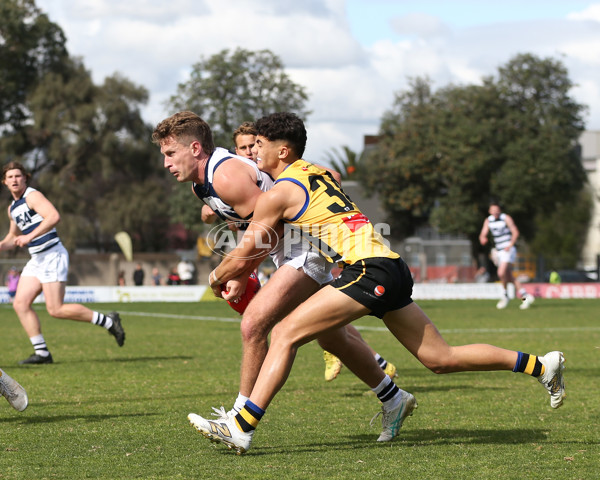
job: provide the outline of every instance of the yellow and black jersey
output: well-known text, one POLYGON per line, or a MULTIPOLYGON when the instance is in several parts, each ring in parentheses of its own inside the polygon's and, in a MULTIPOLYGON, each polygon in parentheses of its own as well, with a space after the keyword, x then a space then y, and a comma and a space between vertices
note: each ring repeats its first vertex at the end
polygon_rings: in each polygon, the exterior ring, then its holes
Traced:
POLYGON ((293 182, 304 190, 306 197, 303 207, 294 217, 284 220, 296 229, 331 262, 341 262, 352 264, 362 259, 378 257, 399 258, 399 255, 392 251, 385 240, 374 228, 369 220, 342 190, 340 186, 333 178, 330 173, 303 160, 297 160, 283 171, 277 179, 275 184, 285 181, 293 182))

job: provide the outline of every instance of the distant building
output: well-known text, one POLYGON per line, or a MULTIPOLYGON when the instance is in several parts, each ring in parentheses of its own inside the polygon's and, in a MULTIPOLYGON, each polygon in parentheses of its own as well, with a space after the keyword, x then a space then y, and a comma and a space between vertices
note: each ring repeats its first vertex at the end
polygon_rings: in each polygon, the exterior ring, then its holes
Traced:
POLYGON ((584 131, 579 140, 582 151, 582 162, 588 178, 589 186, 593 195, 593 205, 591 221, 581 258, 581 267, 587 269, 593 269, 597 268, 598 256, 600 253, 600 130, 584 131))

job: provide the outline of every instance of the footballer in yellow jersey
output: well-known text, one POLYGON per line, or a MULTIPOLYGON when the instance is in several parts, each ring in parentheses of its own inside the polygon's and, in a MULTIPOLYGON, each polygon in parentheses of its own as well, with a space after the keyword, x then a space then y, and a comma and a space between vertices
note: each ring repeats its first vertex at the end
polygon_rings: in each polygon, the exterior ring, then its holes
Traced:
POLYGON ((372 224, 344 192, 329 172, 303 160, 298 160, 286 168, 276 180, 276 185, 285 181, 291 182, 302 188, 306 196, 303 208, 292 218, 282 219, 297 228, 304 237, 330 261, 352 264, 361 259, 377 257, 397 258, 400 256, 392 251, 381 235, 375 231, 372 224))
MULTIPOLYGON (((469 371, 489 371, 500 370, 518 372, 537 378, 547 391, 553 408, 561 407, 565 394, 563 352, 555 351, 539 356, 486 344, 448 345, 435 325, 411 298, 413 282, 406 263, 376 238, 371 225, 337 185, 319 170, 301 159, 306 145, 306 132, 303 122, 295 114, 280 112, 258 119, 255 125, 257 131, 256 144, 259 168, 277 180, 271 190, 260 195, 256 202, 253 219, 244 237, 248 242, 237 247, 209 276, 209 284, 220 295, 219 285, 237 281, 252 264, 252 254, 261 249, 268 230, 274 230, 282 220, 300 227, 319 225, 313 236, 321 248, 330 248, 330 259, 342 262, 344 266, 341 275, 333 283, 322 288, 288 314, 277 326, 250 396, 243 408, 234 418, 223 414, 218 429, 213 428, 214 423, 193 414, 189 421, 208 439, 222 443, 242 454, 250 448, 256 428, 276 394, 285 383, 291 371, 298 348, 324 333, 330 332, 368 314, 379 316, 396 339, 426 367, 438 374, 469 371), (339 236, 333 236, 324 229, 324 225, 333 225, 339 236)), ((417 406, 413 395, 400 389, 387 376, 376 370, 374 377, 379 377, 370 386, 382 402, 382 433, 377 441, 390 441, 396 436, 403 422, 417 406)), ((359 372, 362 367, 358 362, 352 365, 359 372)))
POLYGON ((275 186, 288 180, 303 189, 305 196, 304 206, 292 218, 283 218, 284 222, 289 223, 299 230, 303 236, 329 260, 342 264, 344 268, 341 275, 331 285, 371 310, 371 314, 380 318, 388 311, 401 308, 411 303, 413 281, 408 267, 398 254, 390 249, 387 243, 375 229, 369 220, 350 199, 328 172, 303 160, 297 160, 286 168, 276 179, 275 186))

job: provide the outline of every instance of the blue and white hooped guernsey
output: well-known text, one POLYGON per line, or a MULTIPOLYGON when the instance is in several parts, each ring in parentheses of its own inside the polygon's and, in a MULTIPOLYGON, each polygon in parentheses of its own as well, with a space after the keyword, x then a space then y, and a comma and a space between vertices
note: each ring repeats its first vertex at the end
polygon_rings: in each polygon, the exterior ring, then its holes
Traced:
POLYGON ((224 162, 233 158, 237 159, 249 165, 255 170, 257 179, 257 186, 264 192, 268 191, 273 185, 273 179, 266 173, 261 171, 254 161, 244 157, 232 154, 227 150, 218 146, 209 159, 206 166, 204 185, 194 183, 192 187, 195 194, 199 198, 211 208, 221 219, 235 222, 238 229, 245 230, 248 226, 251 220, 252 214, 245 218, 241 218, 232 207, 223 201, 214 190, 213 185, 213 181, 214 175, 218 167, 224 162))
POLYGON ((493 215, 489 215, 488 220, 488 226, 494 240, 496 250, 502 250, 507 247, 510 243, 512 239, 512 233, 509 228, 506 222, 506 214, 501 213, 497 220, 493 215))
MULTIPOLYGON (((18 199, 12 201, 10 208, 10 214, 16 225, 23 234, 27 234, 34 230, 42 221, 43 217, 38 213, 27 205, 26 197, 37 190, 28 186, 23 195, 18 199)), ((55 228, 38 237, 33 240, 27 245, 29 253, 33 255, 40 253, 58 244, 60 240, 55 228)))

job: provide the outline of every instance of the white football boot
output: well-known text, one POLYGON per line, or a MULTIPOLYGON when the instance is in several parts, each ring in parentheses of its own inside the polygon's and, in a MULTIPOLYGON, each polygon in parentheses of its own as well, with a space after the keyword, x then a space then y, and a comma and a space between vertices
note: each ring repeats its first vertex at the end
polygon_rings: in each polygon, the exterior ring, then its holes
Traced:
POLYGON ((550 403, 552 408, 558 408, 563 404, 563 400, 566 396, 565 389, 565 384, 563 374, 565 358, 562 352, 558 351, 554 351, 539 357, 538 358, 545 368, 544 374, 539 376, 538 380, 547 390, 550 396, 550 403))
POLYGON ((509 302, 509 298, 507 296, 503 296, 498 302, 496 305, 496 308, 499 309, 504 309, 508 306, 509 302))
POLYGON ((250 448, 254 431, 244 432, 238 428, 234 417, 225 414, 214 420, 209 420, 190 412, 188 419, 193 427, 206 438, 215 443, 222 443, 230 449, 235 450, 238 455, 245 453, 250 448))
POLYGON ((28 405, 28 397, 24 388, 1 369, 0 370, 0 394, 5 397, 11 406, 16 410, 20 412, 25 410, 28 405))
POLYGON ((534 303, 535 299, 534 295, 526 294, 522 299, 521 305, 518 307, 523 310, 527 309, 534 303))
POLYGON ((387 442, 392 440, 397 436, 405 418, 412 415, 413 411, 418 406, 415 397, 411 394, 402 390, 401 391, 402 398, 398 405, 393 409, 388 411, 383 405, 382 410, 375 415, 371 421, 371 426, 379 415, 382 415, 382 424, 383 430, 377 440, 379 442, 387 442))

